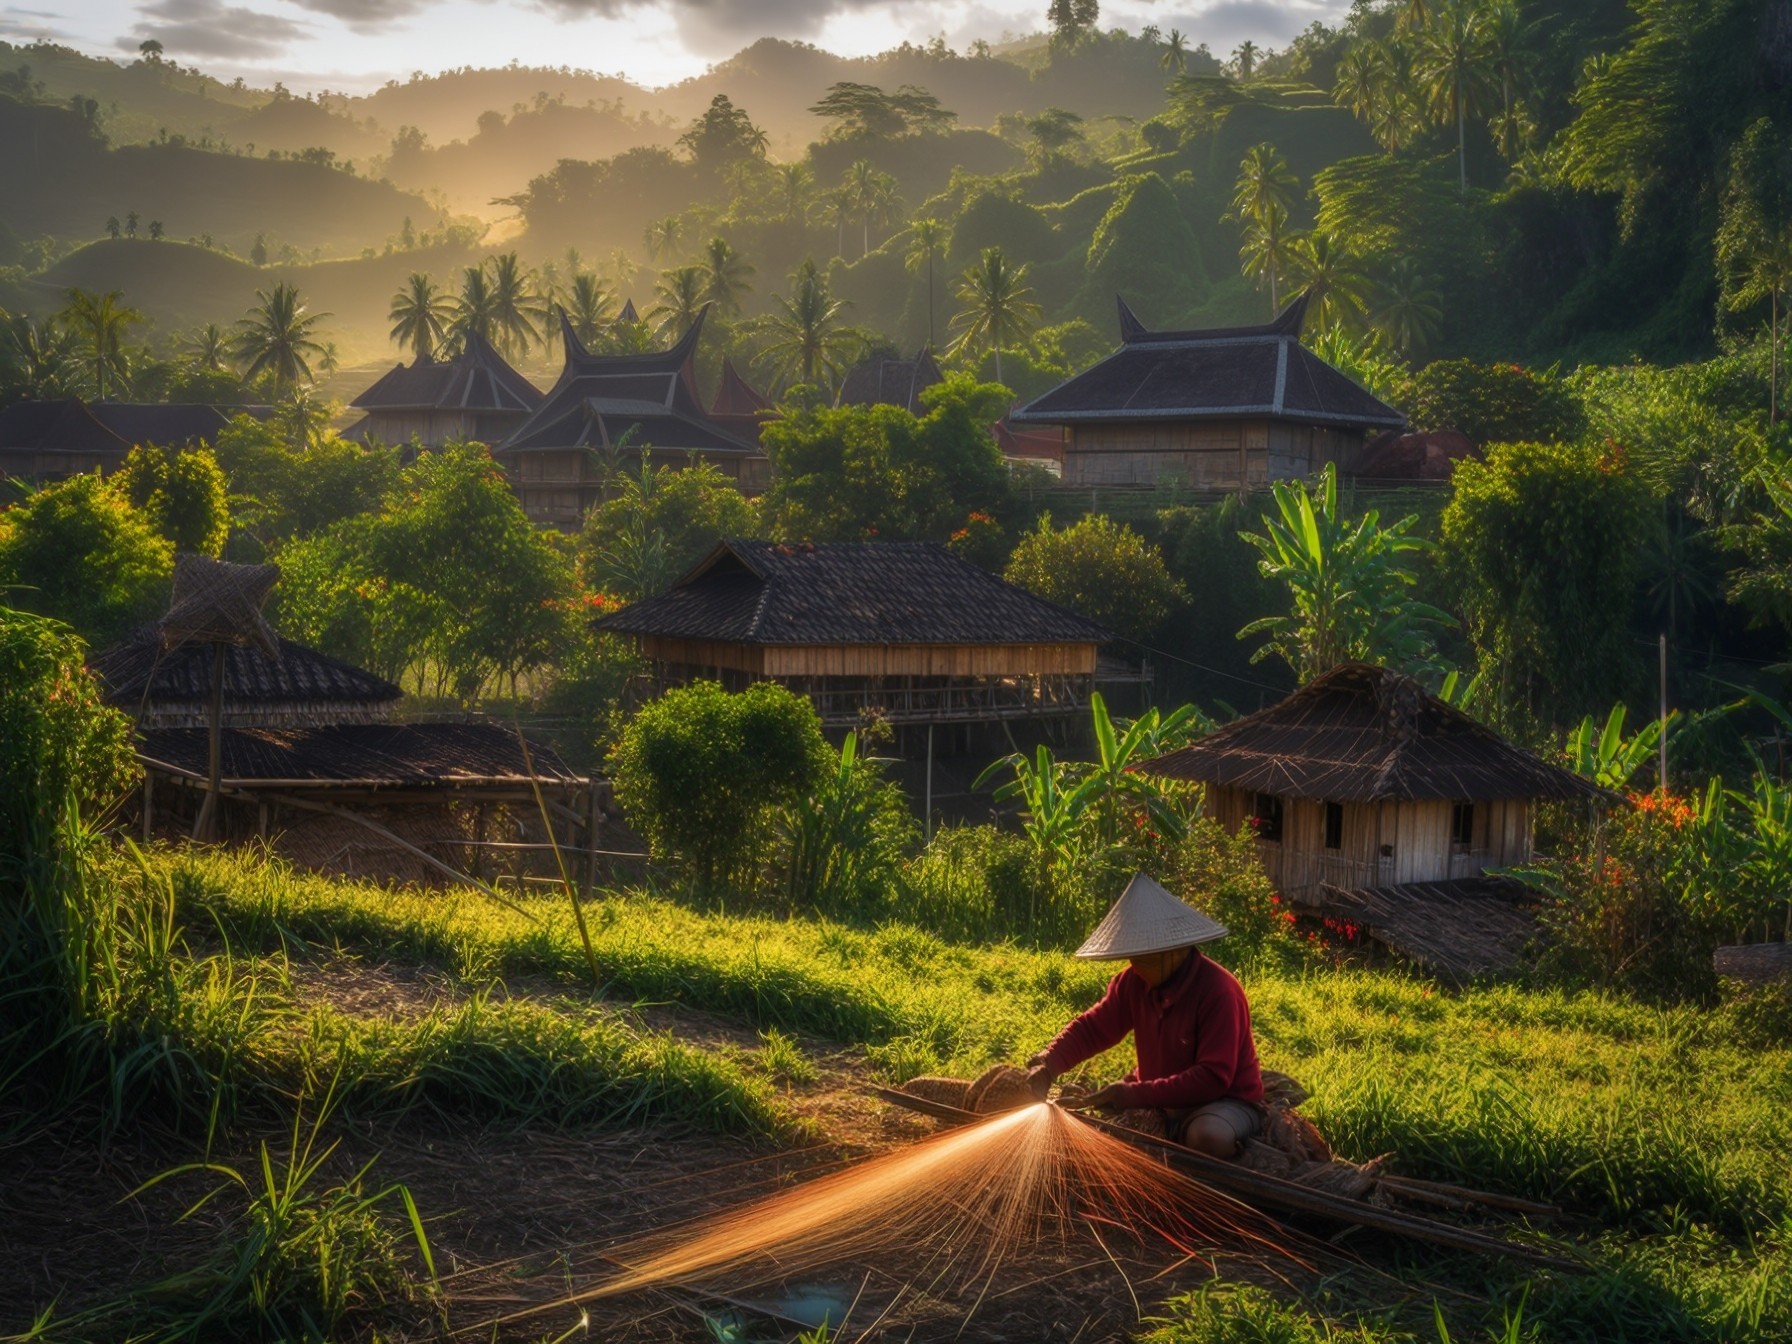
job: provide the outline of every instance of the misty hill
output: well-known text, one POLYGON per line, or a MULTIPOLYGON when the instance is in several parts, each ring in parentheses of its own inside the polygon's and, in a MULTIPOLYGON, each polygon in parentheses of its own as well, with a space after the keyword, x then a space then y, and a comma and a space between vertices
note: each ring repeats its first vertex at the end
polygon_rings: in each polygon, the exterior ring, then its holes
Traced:
POLYGON ((642 115, 628 115, 616 104, 576 107, 555 99, 544 99, 507 117, 494 111, 481 114, 478 130, 472 137, 435 147, 415 128, 396 136, 384 165, 384 175, 403 188, 439 191, 455 210, 491 213, 492 198, 513 194, 532 177, 550 170, 560 159, 589 160, 610 157, 634 147, 672 145, 680 129, 642 115))
POLYGON ((214 322, 228 327, 254 303, 256 292, 283 282, 294 284, 311 310, 330 314, 319 326, 322 339, 333 344, 344 361, 381 360, 397 352, 385 338, 390 299, 413 270, 449 277, 478 257, 466 248, 447 245, 318 263, 260 267, 209 249, 177 242, 139 240, 104 240, 76 250, 27 283, 36 310, 60 309, 72 287, 100 293, 118 290, 126 303, 153 321, 156 335, 167 336, 214 322))
POLYGON ((419 196, 313 163, 223 154, 176 143, 110 147, 66 107, 24 104, 0 96, 0 178, 8 187, 0 196, 0 220, 21 238, 43 234, 66 238, 98 237, 108 218, 136 211, 145 227, 158 220, 169 238, 210 236, 232 250, 246 253, 259 233, 271 232, 300 250, 360 250, 400 231, 408 217, 421 226, 434 221, 437 213, 419 196))
POLYGON ((270 149, 290 153, 317 147, 330 148, 340 159, 369 160, 386 149, 386 139, 374 128, 363 124, 343 112, 332 110, 323 101, 296 97, 283 90, 258 107, 222 123, 221 129, 232 144, 265 155, 270 149))
POLYGON ((392 81, 370 95, 342 100, 342 108, 357 117, 371 118, 390 134, 407 125, 419 129, 427 139, 438 143, 468 138, 476 133, 481 112, 494 111, 508 114, 534 105, 538 99, 558 99, 572 106, 618 104, 627 112, 647 111, 652 97, 641 87, 621 77, 565 68, 511 66, 491 68, 464 67, 403 82, 392 81))
POLYGON ((113 61, 47 43, 20 45, 0 42, 0 69, 8 77, 0 89, 17 97, 65 104, 73 94, 97 100, 101 125, 113 144, 159 139, 163 132, 195 140, 219 134, 225 127, 270 98, 266 92, 245 86, 241 80, 229 85, 195 70, 185 69, 171 62, 113 61))

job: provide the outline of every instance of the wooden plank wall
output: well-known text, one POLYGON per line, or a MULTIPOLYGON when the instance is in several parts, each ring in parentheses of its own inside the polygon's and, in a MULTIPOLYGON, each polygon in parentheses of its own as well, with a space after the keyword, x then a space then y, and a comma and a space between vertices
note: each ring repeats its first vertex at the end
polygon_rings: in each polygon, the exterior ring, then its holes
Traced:
MULTIPOLYGON (((1450 841, 1455 805, 1449 801, 1415 801, 1380 804, 1344 803, 1342 843, 1336 851, 1324 848, 1324 803, 1320 800, 1284 799, 1282 839, 1258 844, 1265 871, 1279 890, 1295 898, 1310 894, 1321 883, 1346 887, 1405 884, 1475 876, 1487 869, 1527 862, 1531 855, 1532 805, 1523 799, 1475 802, 1472 843, 1464 850, 1450 841)), ((1234 833, 1255 814, 1255 795, 1246 791, 1213 787, 1208 790, 1208 812, 1234 833)))
POLYGON ((973 677, 1027 676, 1045 674, 1093 674, 1096 664, 1095 644, 1061 644, 776 646, 763 649, 765 674, 770 676, 973 677))

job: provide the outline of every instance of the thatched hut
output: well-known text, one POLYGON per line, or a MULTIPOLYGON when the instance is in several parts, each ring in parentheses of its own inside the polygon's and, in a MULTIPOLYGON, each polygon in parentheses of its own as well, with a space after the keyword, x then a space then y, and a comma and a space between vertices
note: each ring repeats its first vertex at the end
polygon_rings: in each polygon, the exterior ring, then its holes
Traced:
POLYGON ((1508 741, 1399 673, 1363 664, 1343 664, 1277 704, 1225 726, 1189 746, 1138 767, 1146 773, 1205 785, 1208 811, 1230 830, 1253 829, 1266 872, 1286 899, 1349 921, 1397 949, 1441 969, 1468 973, 1491 968, 1517 950, 1531 930, 1518 894, 1483 874, 1530 859, 1536 806, 1542 801, 1601 800, 1608 796, 1589 781, 1508 741))

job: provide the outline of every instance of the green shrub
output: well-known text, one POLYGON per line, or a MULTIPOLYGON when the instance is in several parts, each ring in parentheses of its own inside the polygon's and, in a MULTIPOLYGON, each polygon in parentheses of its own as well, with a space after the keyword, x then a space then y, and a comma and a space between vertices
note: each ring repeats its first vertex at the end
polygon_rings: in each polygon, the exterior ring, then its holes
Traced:
POLYGON ((672 690, 643 708, 627 726, 610 758, 617 796, 631 822, 647 839, 653 858, 677 866, 707 898, 732 893, 751 898, 759 895, 781 812, 809 795, 825 776, 828 752, 811 702, 774 683, 759 683, 736 695, 710 681, 672 690))
POLYGON ((883 762, 862 754, 860 734, 849 734, 837 753, 826 747, 827 767, 815 788, 786 812, 787 888, 791 906, 849 921, 881 916, 899 909, 903 882, 902 860, 919 838, 919 828, 900 787, 883 776, 883 762))
POLYGON ((1559 442, 1574 439, 1582 430, 1584 418, 1578 399, 1564 382, 1551 373, 1539 373, 1511 363, 1482 365, 1466 359, 1437 360, 1413 374, 1396 396, 1420 430, 1458 430, 1478 445, 1496 442, 1559 442))
POLYGON ((1125 638, 1144 639, 1155 633, 1172 612, 1190 602, 1188 590, 1169 574, 1160 548, 1145 542, 1132 528, 1102 515, 1088 515, 1066 529, 1053 530, 1049 514, 1041 516, 1037 529, 1023 537, 1010 557, 1004 576, 1007 581, 1101 623, 1125 638))
POLYGON ((108 483, 95 474, 78 476, 37 490, 21 503, 0 512, 0 590, 14 589, 8 598, 29 609, 65 621, 87 640, 103 644, 150 616, 165 601, 175 548, 155 532, 150 520, 108 483))

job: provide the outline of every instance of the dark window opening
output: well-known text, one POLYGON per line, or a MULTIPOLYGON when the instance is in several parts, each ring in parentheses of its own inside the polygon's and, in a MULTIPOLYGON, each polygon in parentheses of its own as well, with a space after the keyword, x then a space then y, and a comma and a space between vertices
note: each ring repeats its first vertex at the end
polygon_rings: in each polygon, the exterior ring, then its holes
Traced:
POLYGON ((1280 841, 1282 837, 1283 817, 1283 801, 1277 796, 1260 793, 1256 795, 1252 822, 1258 837, 1265 840, 1280 841))
POLYGON ((1343 828, 1343 809, 1340 803, 1326 802, 1324 806, 1324 847, 1329 850, 1338 850, 1342 848, 1343 828))
POLYGON ((1474 805, 1470 803, 1456 803, 1453 807, 1451 830, 1451 839, 1453 846, 1462 849, 1471 848, 1473 843, 1474 823, 1474 805))

